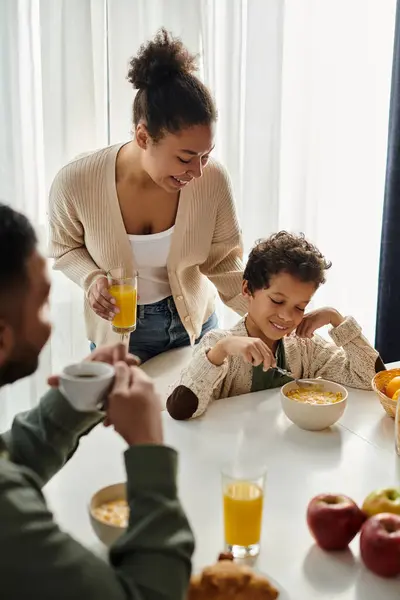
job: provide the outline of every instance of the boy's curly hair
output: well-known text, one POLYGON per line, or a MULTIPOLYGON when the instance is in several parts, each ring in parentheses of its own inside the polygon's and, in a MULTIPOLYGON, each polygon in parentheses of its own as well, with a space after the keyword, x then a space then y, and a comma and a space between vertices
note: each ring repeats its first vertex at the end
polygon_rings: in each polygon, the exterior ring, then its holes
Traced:
POLYGON ((302 281, 314 283, 316 288, 325 282, 325 271, 331 267, 331 262, 327 261, 320 251, 312 244, 306 240, 304 234, 296 235, 281 230, 267 239, 258 241, 250 253, 244 273, 244 278, 247 282, 249 291, 252 295, 257 290, 269 288, 271 277, 280 273, 285 272, 302 281))

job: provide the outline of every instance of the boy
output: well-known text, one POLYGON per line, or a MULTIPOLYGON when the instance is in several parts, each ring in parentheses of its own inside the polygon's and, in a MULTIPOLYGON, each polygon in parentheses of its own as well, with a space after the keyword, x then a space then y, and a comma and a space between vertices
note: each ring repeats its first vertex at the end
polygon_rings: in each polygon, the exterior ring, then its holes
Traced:
POLYGON ((255 245, 251 253, 244 273, 243 294, 248 300, 248 314, 229 331, 215 330, 206 335, 195 351, 192 359, 167 400, 167 410, 173 418, 181 420, 201 416, 213 400, 281 386, 292 378, 273 368, 278 367, 290 372, 293 378, 313 378, 320 377, 357 388, 370 389, 374 374, 385 368, 377 352, 362 335, 360 327, 352 317, 344 317, 334 308, 317 309, 304 316, 306 308, 319 286, 325 282, 325 272, 331 265, 318 250, 301 235, 298 236, 282 231, 255 245), (331 325, 330 335, 333 343, 313 334, 316 330, 327 325, 331 325))

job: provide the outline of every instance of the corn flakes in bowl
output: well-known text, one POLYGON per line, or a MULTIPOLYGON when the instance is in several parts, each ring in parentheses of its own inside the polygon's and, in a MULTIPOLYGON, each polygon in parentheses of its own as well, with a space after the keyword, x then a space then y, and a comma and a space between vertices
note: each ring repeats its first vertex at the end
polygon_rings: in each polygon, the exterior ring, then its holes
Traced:
POLYGON ((126 483, 118 483, 102 488, 94 494, 90 502, 89 509, 89 515, 92 527, 98 538, 107 546, 111 546, 125 531, 127 527, 129 518, 129 507, 127 503, 126 492, 126 483))
POLYGON ((347 405, 348 392, 344 387, 339 384, 325 380, 320 379, 303 380, 313 385, 302 387, 295 381, 290 382, 283 386, 281 390, 281 402, 282 408, 287 417, 296 425, 304 430, 317 431, 325 429, 331 426, 341 418, 347 405))

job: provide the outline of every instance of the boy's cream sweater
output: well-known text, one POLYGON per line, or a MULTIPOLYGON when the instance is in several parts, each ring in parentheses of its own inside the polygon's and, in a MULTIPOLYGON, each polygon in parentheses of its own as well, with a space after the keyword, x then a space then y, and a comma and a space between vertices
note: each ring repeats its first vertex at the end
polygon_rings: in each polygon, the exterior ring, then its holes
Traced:
MULTIPOLYGON (((315 335, 310 339, 301 339, 293 333, 283 339, 287 368, 295 378, 314 378, 321 377, 348 386, 363 389, 371 389, 371 382, 375 373, 385 368, 377 352, 361 333, 361 328, 352 317, 347 317, 343 323, 329 332, 333 343, 315 335)), ((230 335, 248 336, 244 318, 230 330, 215 330, 206 335, 195 351, 191 362, 183 372, 167 401, 167 408, 172 417, 179 419, 186 419, 199 416, 205 412, 209 404, 215 400, 247 393, 251 391, 252 385, 253 365, 244 362, 241 357, 228 357, 221 366, 215 366, 207 359, 207 352, 220 340, 230 335)))

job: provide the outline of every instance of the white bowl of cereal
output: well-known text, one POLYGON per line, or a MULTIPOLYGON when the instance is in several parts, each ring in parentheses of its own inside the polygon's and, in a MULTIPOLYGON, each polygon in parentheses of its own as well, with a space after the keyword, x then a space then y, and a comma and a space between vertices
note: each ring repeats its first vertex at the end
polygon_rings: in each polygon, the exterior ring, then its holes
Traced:
POLYGON ((90 502, 89 509, 89 514, 92 527, 98 538, 107 546, 111 546, 125 531, 127 527, 129 518, 129 509, 126 498, 126 483, 117 483, 103 488, 94 494, 90 502))
POLYGON ((328 428, 338 421, 342 416, 347 405, 348 392, 344 387, 339 384, 325 380, 319 379, 310 379, 306 380, 300 380, 313 384, 302 387, 295 380, 284 385, 281 390, 281 403, 283 410, 286 415, 294 424, 303 429, 311 431, 319 431, 328 428))

